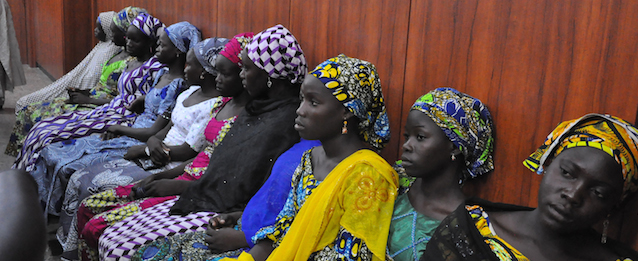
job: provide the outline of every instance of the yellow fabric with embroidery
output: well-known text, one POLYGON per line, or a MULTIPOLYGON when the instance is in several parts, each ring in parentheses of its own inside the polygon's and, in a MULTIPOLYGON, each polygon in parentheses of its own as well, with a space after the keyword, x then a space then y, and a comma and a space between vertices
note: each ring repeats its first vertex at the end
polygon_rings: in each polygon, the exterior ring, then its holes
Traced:
POLYGON ((377 154, 369 150, 360 150, 346 158, 335 167, 321 184, 315 189, 299 212, 282 242, 271 254, 267 260, 307 260, 310 255, 330 244, 336 239, 341 225, 355 237, 362 238, 374 255, 374 260, 384 260, 389 228, 398 184, 398 175, 386 161, 377 154))

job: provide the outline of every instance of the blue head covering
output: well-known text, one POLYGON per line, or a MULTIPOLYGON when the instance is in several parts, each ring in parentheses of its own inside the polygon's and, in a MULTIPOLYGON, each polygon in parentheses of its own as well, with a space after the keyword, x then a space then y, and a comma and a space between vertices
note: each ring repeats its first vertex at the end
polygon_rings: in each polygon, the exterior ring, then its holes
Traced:
POLYGON ((182 52, 186 52, 196 44, 201 41, 201 35, 198 29, 194 26, 188 22, 185 21, 174 24, 165 29, 166 34, 177 48, 182 52))
POLYGON ((121 31, 126 32, 128 28, 135 19, 139 14, 140 13, 147 13, 146 9, 135 7, 130 6, 123 9, 116 14, 112 19, 115 24, 121 31))
POLYGON ((194 53, 196 57, 204 69, 209 73, 214 75, 218 74, 215 68, 215 61, 218 55, 221 51, 229 40, 225 38, 214 37, 206 39, 196 44, 193 48, 194 53))
POLYGON ((411 110, 417 110, 426 114, 443 130, 446 135, 452 142, 463 154, 465 161, 466 169, 460 179, 461 182, 468 178, 473 178, 486 173, 494 169, 492 154, 493 150, 493 123, 491 115, 486 106, 479 100, 466 94, 451 88, 438 88, 420 97, 411 108, 411 110))

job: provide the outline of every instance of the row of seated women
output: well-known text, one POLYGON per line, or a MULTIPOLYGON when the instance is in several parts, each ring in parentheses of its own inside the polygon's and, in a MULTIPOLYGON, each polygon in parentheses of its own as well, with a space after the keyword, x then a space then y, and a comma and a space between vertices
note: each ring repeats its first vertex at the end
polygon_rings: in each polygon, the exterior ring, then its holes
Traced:
POLYGON ((38 182, 40 200, 46 213, 61 216, 58 238, 64 248, 63 259, 76 260, 519 260, 638 260, 638 253, 607 237, 606 226, 601 236, 591 227, 618 210, 637 187, 638 129, 614 116, 593 114, 561 123, 523 164, 533 172, 545 175, 539 189, 537 209, 466 198, 459 185, 493 170, 493 120, 486 106, 480 100, 450 88, 438 88, 417 99, 407 117, 401 161, 393 167, 377 154, 389 140, 390 132, 379 76, 373 63, 341 55, 328 59, 309 72, 300 44, 285 26, 277 25, 256 34, 245 32, 228 39, 215 37, 203 40, 198 29, 185 21, 167 27, 143 9, 130 7, 116 13, 101 13, 96 32, 105 31, 105 42, 125 40, 126 49, 107 54, 102 64, 102 77, 94 90, 83 92, 81 86, 71 86, 69 98, 37 102, 20 109, 19 114, 54 116, 26 119, 18 132, 26 133, 14 167, 27 170, 38 182), (95 89, 108 89, 109 81, 116 83, 111 102, 96 94, 95 89), (106 69, 119 60, 125 62, 117 70, 106 69))

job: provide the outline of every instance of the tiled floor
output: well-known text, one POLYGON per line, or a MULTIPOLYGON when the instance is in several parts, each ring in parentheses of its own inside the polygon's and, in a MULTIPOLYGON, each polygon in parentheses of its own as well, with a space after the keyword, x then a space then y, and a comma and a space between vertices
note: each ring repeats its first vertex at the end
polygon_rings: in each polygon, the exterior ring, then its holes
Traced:
MULTIPOLYGON (((14 92, 5 92, 5 102, 3 107, 0 111, 0 170, 10 169, 15 158, 4 154, 4 151, 7 144, 15 122, 15 106, 16 100, 23 96, 45 87, 53 81, 38 68, 32 68, 27 65, 24 65, 25 74, 27 81, 26 85, 15 87, 14 92)), ((53 242, 55 242, 55 231, 57 230, 58 224, 57 219, 51 218, 47 227, 49 246, 53 242)), ((51 249, 47 249, 47 253, 45 255, 45 261, 60 261, 60 256, 51 256, 51 249)))

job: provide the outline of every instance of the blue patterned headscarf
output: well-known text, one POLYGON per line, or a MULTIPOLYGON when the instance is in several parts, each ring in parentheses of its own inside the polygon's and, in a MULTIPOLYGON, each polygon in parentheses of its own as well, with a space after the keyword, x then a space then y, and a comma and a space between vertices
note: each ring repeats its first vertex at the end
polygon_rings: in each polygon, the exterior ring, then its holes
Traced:
POLYGON ((123 9, 117 13, 117 15, 112 18, 115 24, 121 31, 126 32, 128 28, 136 17, 141 13, 147 13, 146 9, 135 7, 130 6, 123 9))
POLYGON ((458 147, 464 156, 466 168, 460 180, 462 182, 469 178, 473 178, 486 173, 494 169, 493 159, 492 155, 493 149, 493 123, 491 115, 486 106, 479 100, 475 98, 451 88, 438 88, 417 99, 411 109, 421 111, 430 117, 444 132, 457 148, 458 147))
POLYGON ((155 40, 159 39, 158 38, 158 31, 166 26, 158 19, 146 13, 140 13, 131 24, 140 30, 146 35, 155 40))
POLYGON ((194 53, 197 59, 205 70, 209 73, 213 75, 217 75, 217 72, 215 68, 215 61, 217 57, 228 41, 229 40, 225 38, 221 38, 216 37, 212 38, 209 38, 202 41, 195 45, 193 48, 194 53))
POLYGON ((184 21, 183 22, 179 22, 165 28, 165 32, 177 49, 178 48, 181 52, 186 52, 201 40, 201 35, 198 29, 193 25, 188 22, 184 21))
POLYGON ((372 63, 340 54, 339 56, 331 58, 317 66, 310 74, 319 79, 345 107, 355 115, 359 120, 359 134, 362 139, 376 149, 380 151, 390 139, 390 128, 380 82, 375 66, 372 63))

